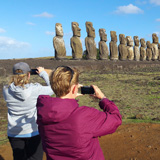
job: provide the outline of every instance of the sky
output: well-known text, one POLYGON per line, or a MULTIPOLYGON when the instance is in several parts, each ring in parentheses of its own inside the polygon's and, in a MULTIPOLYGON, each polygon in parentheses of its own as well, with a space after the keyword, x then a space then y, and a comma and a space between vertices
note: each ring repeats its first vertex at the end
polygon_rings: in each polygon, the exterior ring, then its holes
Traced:
MULTIPOLYGON (((86 50, 84 41, 87 34, 85 24, 86 20, 92 22, 95 29, 96 36, 95 41, 98 49, 98 42, 100 41, 99 32, 100 27, 106 30, 108 40, 107 43, 108 47, 111 39, 110 35, 110 31, 116 31, 118 38, 120 34, 125 34, 125 36, 139 36, 139 39, 144 37, 146 41, 152 41, 152 33, 157 33, 158 37, 160 37, 160 0, 114 0, 110 1, 104 0, 78 0, 80 1, 72 0, 0 0, 0 59, 7 59, 28 58, 43 57, 54 56, 53 39, 55 36, 55 23, 61 23, 62 25, 64 34, 63 38, 65 43, 66 51, 66 56, 71 56, 72 51, 70 45, 70 39, 73 35, 71 27, 71 22, 78 22, 81 29, 81 38, 83 49, 86 50)), ((117 44, 118 46, 119 42, 118 40, 117 44)))

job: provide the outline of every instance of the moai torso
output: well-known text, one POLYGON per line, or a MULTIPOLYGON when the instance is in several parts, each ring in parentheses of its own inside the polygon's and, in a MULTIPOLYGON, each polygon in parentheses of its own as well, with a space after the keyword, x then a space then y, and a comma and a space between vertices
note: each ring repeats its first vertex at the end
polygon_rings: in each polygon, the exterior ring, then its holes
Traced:
POLYGON ((140 50, 140 59, 141 61, 145 61, 146 59, 146 46, 145 39, 143 38, 141 39, 140 40, 141 45, 140 50))
POLYGON ((82 57, 83 51, 82 47, 82 43, 80 39, 81 33, 80 34, 81 29, 79 28, 79 24, 76 22, 72 22, 72 26, 73 36, 70 41, 70 43, 72 50, 72 58, 75 59, 81 59, 82 57))
POLYGON ((119 39, 120 43, 118 47, 119 53, 119 59, 122 60, 127 60, 128 52, 127 53, 126 39, 124 34, 119 34, 119 39))
POLYGON ((149 40, 148 42, 147 40, 146 45, 147 45, 146 54, 146 60, 151 61, 152 59, 152 45, 149 40))
POLYGON ((152 60, 157 60, 158 58, 158 37, 154 32, 152 35, 153 44, 152 42, 152 60))
POLYGON ((86 22, 86 26, 87 36, 85 39, 86 53, 86 58, 89 59, 96 59, 97 57, 97 51, 96 44, 94 40, 95 36, 95 29, 93 28, 93 24, 90 22, 86 22))
POLYGON ((127 36, 126 38, 127 40, 127 44, 128 56, 128 60, 134 60, 134 56, 133 47, 133 40, 131 36, 127 36))
POLYGON ((159 54, 158 58, 159 62, 160 60, 160 43, 158 43, 158 52, 159 53, 158 56, 159 54))
POLYGON ((106 30, 104 29, 99 29, 100 40, 99 45, 99 49, 100 55, 99 55, 101 60, 109 59, 108 58, 109 52, 107 44, 106 45, 107 37, 106 30))
POLYGON ((62 25, 60 23, 56 23, 55 29, 56 31, 56 35, 53 39, 53 44, 55 51, 55 58, 58 59, 62 59, 66 58, 66 50, 63 38, 63 32, 62 25))
POLYGON ((134 36, 134 44, 135 42, 134 49, 134 57, 135 61, 139 61, 140 59, 140 53, 139 44, 139 40, 138 36, 134 36))
POLYGON ((110 49, 110 59, 113 60, 118 60, 118 53, 117 40, 117 36, 115 31, 110 31, 111 38, 111 42, 109 43, 110 49))

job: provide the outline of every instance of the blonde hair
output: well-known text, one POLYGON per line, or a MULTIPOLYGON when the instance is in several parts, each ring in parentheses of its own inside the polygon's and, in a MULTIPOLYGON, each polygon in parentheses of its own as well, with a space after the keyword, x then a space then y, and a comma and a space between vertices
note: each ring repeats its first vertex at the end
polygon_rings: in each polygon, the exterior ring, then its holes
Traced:
POLYGON ((12 83, 14 83, 15 86, 20 86, 24 87, 24 85, 29 83, 29 77, 28 79, 29 73, 29 71, 27 74, 23 74, 23 71, 21 70, 16 70, 16 72, 17 74, 12 76, 10 80, 9 85, 12 83))
POLYGON ((57 97, 61 97, 67 95, 70 91, 72 85, 77 84, 78 84, 79 80, 79 73, 77 69, 75 68, 71 69, 70 67, 66 66, 61 66, 56 69, 56 70, 51 73, 50 78, 50 82, 52 90, 53 90, 57 97))

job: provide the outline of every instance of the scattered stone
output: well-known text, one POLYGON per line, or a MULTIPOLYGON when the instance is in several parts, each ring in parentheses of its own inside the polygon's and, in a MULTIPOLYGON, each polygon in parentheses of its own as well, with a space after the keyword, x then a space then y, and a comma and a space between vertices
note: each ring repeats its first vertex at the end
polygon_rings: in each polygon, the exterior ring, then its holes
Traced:
POLYGON ((156 76, 158 77, 154 77, 154 80, 160 80, 160 76, 156 76))

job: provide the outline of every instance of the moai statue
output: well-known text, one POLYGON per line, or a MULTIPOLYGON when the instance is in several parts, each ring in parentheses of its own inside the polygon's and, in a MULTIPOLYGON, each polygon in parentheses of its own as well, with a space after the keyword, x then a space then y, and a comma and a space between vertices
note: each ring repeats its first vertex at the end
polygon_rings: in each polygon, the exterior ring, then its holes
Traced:
POLYGON ((128 58, 128 60, 134 60, 134 56, 133 47, 133 40, 131 36, 126 36, 127 42, 128 58))
POLYGON ((124 34, 119 34, 119 39, 120 43, 118 47, 119 53, 119 59, 122 60, 127 60, 128 52, 127 53, 126 39, 124 34))
POLYGON ((146 54, 146 60, 151 61, 152 59, 152 45, 149 40, 148 42, 147 40, 146 45, 147 45, 146 54))
POLYGON ((158 38, 157 34, 153 33, 152 36, 153 43, 152 44, 152 60, 157 60, 158 58, 158 38))
POLYGON ((103 60, 109 59, 108 58, 109 52, 107 44, 106 45, 107 37, 106 30, 104 29, 99 29, 99 33, 100 39, 99 45, 100 59, 103 60))
POLYGON ((160 62, 160 43, 158 43, 158 50, 159 54, 158 59, 160 62))
POLYGON ((66 51, 65 44, 63 38, 63 29, 61 24, 60 23, 56 23, 55 27, 56 33, 56 35, 53 39, 53 44, 55 51, 55 58, 58 59, 62 59, 66 58, 66 51))
POLYGON ((139 61, 140 59, 140 53, 139 44, 139 40, 138 36, 134 36, 134 44, 135 42, 134 49, 134 57, 135 61, 139 61))
POLYGON ((110 50, 110 59, 113 60, 118 60, 118 51, 117 40, 117 36, 115 31, 110 31, 111 39, 110 44, 109 42, 110 50))
POLYGON ((94 40, 95 36, 95 28, 94 30, 92 22, 87 22, 85 23, 86 27, 87 37, 85 39, 86 53, 86 58, 89 59, 94 59, 92 60, 96 59, 97 55, 97 51, 96 44, 94 40))
POLYGON ((145 61, 146 59, 146 43, 144 38, 141 38, 140 41, 141 45, 140 50, 140 59, 141 61, 145 61))
POLYGON ((72 50, 72 58, 75 59, 81 59, 82 57, 83 51, 82 47, 82 43, 80 39, 81 33, 80 34, 81 29, 79 28, 79 24, 76 22, 72 22, 71 26, 72 25, 73 36, 70 41, 70 43, 72 50))

